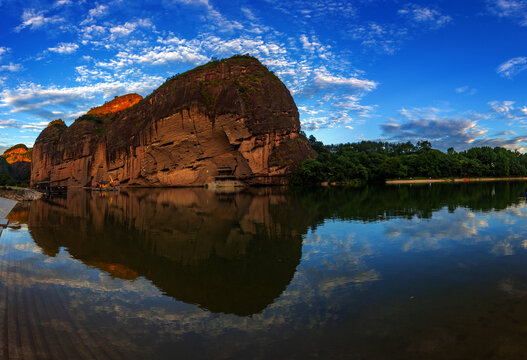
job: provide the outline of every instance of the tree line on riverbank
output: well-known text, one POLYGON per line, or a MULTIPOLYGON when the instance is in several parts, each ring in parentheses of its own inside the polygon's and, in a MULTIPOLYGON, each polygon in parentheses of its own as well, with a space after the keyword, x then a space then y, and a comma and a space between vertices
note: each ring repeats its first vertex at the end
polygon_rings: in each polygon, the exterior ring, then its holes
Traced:
POLYGON ((415 145, 410 142, 400 143, 394 143, 375 141, 364 141, 356 143, 325 145, 311 135, 308 140, 317 154, 316 158, 305 160, 290 178, 290 184, 301 186, 320 184, 324 182, 333 183, 349 183, 382 182, 389 179, 426 178, 485 177, 516 177, 527 176, 527 155, 500 147, 476 147, 457 153, 453 148, 449 148, 446 153, 432 148, 430 141, 419 141, 415 145))

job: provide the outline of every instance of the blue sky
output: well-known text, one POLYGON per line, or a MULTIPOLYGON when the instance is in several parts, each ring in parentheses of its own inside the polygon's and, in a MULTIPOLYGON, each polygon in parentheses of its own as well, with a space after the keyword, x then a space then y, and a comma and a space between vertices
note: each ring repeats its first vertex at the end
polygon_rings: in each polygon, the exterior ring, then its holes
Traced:
POLYGON ((312 1, 298 0, 221 1, 209 0, 89 1, 77 0, 0 0, 0 149, 18 143, 31 145, 49 121, 61 118, 68 124, 91 108, 124 93, 137 92, 145 97, 168 77, 207 62, 212 57, 222 58, 247 53, 257 57, 280 77, 289 88, 299 108, 303 130, 327 143, 352 142, 368 139, 392 141, 430 140, 435 148, 461 150, 474 146, 500 146, 527 152, 527 0, 450 1, 420 2, 370 0, 343 1, 325 0, 312 1))

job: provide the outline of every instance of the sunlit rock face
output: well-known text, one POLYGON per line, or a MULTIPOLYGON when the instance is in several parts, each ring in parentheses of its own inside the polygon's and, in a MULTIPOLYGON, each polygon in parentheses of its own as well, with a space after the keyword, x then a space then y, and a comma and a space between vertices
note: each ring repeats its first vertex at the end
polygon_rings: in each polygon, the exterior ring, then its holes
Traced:
MULTIPOLYGON (((199 305, 213 312, 230 313, 244 316, 261 312, 283 292, 292 279, 301 257, 302 237, 307 228, 307 223, 299 226, 288 222, 279 210, 287 201, 282 194, 273 195, 268 189, 259 189, 249 194, 217 195, 207 189, 167 189, 160 191, 144 189, 122 190, 119 194, 93 193, 84 190, 70 191, 67 198, 37 200, 32 203, 27 216, 29 230, 35 242, 47 256, 56 256, 63 247, 75 258, 90 266, 96 267, 116 278, 132 280, 142 276, 148 279, 165 294, 184 302, 199 305)), ((302 213, 301 204, 287 206, 289 215, 302 213)))
MULTIPOLYGON (((280 80, 256 59, 248 56, 237 56, 232 58, 207 64, 170 79, 146 98, 131 107, 115 113, 108 113, 97 108, 78 119, 69 127, 57 123, 46 128, 37 139, 34 148, 31 183, 47 180, 64 185, 85 186, 97 181, 118 178, 122 185, 180 186, 205 184, 213 180, 219 166, 230 166, 236 177, 250 183, 283 183, 287 173, 295 169, 301 161, 314 155, 309 143, 299 135, 300 127, 298 110, 288 90, 280 80)), ((114 108, 110 101, 104 109, 114 108)))
POLYGON ((23 144, 18 144, 8 149, 2 154, 2 158, 10 165, 6 167, 0 164, 0 173, 3 170, 8 173, 17 181, 27 181, 30 177, 31 164, 32 154, 32 149, 28 148, 23 144))
POLYGON ((12 147, 8 149, 3 153, 2 158, 3 156, 10 165, 17 162, 31 162, 31 157, 32 149, 28 149, 24 144, 20 144, 12 147))
POLYGON ((87 115, 98 116, 102 116, 116 113, 127 109, 131 107, 140 102, 143 98, 142 96, 134 93, 135 94, 128 94, 123 96, 117 97, 101 106, 92 109, 88 111, 87 115))

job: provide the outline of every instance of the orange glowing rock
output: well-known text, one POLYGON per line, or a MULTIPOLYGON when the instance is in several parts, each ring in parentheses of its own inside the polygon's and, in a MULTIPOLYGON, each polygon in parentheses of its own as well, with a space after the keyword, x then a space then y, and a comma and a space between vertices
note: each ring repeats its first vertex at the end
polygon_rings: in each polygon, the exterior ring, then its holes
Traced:
POLYGON ((116 113, 127 109, 140 102, 143 98, 142 96, 134 93, 118 97, 117 96, 112 100, 106 103, 101 106, 93 108, 88 111, 87 115, 100 116, 116 113))
POLYGON ((31 162, 32 149, 28 149, 26 145, 22 144, 18 144, 5 151, 2 155, 10 165, 17 162, 31 162))

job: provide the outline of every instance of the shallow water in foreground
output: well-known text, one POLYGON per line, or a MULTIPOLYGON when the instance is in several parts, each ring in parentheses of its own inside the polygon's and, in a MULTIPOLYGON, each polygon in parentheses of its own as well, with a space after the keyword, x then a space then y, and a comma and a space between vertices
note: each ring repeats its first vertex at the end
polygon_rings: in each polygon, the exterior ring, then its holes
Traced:
POLYGON ((36 201, 27 207, 16 208, 9 217, 23 224, 21 229, 4 231, 0 239, 0 336, 4 358, 96 358, 295 359, 316 358, 345 359, 524 358, 527 350, 527 210, 525 199, 527 182, 500 182, 474 184, 439 184, 419 186, 370 187, 359 189, 327 189, 301 194, 275 189, 258 189, 231 195, 218 195, 203 189, 136 189, 113 194, 73 191, 67 197, 36 201))

